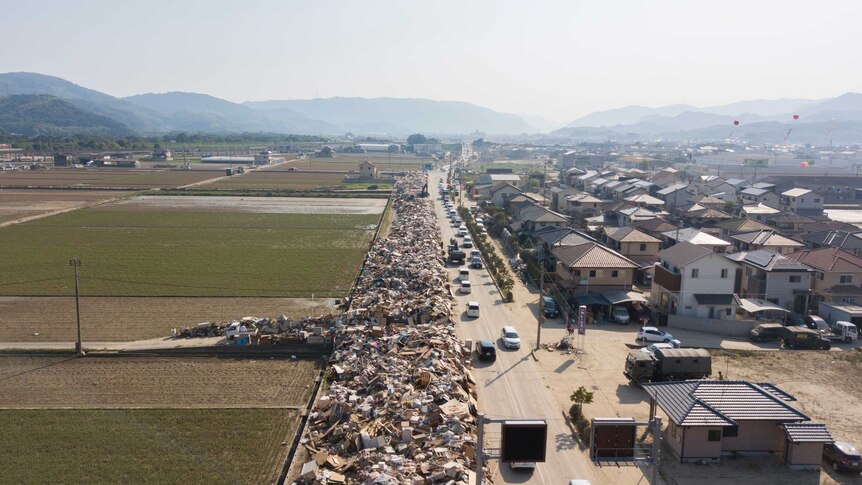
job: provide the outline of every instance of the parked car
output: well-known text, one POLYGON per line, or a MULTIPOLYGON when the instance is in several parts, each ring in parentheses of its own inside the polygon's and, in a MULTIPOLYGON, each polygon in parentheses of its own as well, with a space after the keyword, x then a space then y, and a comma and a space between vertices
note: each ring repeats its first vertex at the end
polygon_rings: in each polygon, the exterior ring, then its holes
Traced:
POLYGON ((639 351, 644 353, 653 354, 656 350, 661 349, 671 349, 675 346, 671 343, 666 343, 662 342, 660 343, 654 343, 646 347, 641 348, 639 351))
POLYGON ((479 360, 487 360, 494 361, 496 358, 496 349, 493 343, 489 340, 480 340, 477 345, 476 349, 478 356, 479 360))
POLYGON ((859 451, 850 444, 842 441, 836 441, 833 443, 828 443, 823 446, 823 458, 830 463, 833 470, 838 471, 856 472, 857 473, 862 472, 862 456, 859 451))
POLYGON ((520 339, 519 335, 514 327, 510 326, 504 326, 502 329, 502 337, 503 345, 505 348, 520 349, 520 339))
POLYGON ((810 329, 818 331, 822 333, 831 333, 831 330, 828 325, 824 319, 816 315, 806 315, 803 320, 806 327, 810 329))
POLYGON ((559 315, 559 310, 557 306, 556 302, 552 297, 548 296, 542 296, 543 312, 545 317, 552 318, 557 318, 559 315))
POLYGON ((644 342, 658 342, 671 343, 674 339, 671 333, 662 331, 655 327, 646 326, 648 327, 641 327, 637 334, 636 340, 644 342))
POLYGON ((827 350, 831 349, 831 342, 827 339, 823 337, 817 332, 804 327, 785 327, 785 334, 782 339, 783 347, 798 350, 827 350))
POLYGON ((630 316, 627 308, 623 306, 615 306, 612 310, 612 317, 615 322, 619 324, 628 324, 630 320, 630 316))
POLYGON ((766 323, 764 324, 760 324, 750 331, 749 336, 750 340, 754 342, 758 342, 777 341, 784 337, 787 333, 786 327, 780 324, 774 323, 766 323))

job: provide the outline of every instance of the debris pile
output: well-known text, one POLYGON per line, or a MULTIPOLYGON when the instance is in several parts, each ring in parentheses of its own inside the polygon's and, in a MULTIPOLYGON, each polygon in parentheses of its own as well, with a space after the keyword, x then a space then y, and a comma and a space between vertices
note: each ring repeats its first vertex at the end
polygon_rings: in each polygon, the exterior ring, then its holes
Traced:
POLYGON ((439 228, 430 199, 419 196, 426 179, 422 174, 409 174, 396 183, 393 199, 395 215, 389 235, 378 239, 370 251, 351 303, 353 319, 340 323, 327 377, 332 383, 314 405, 301 444, 310 453, 299 474, 298 483, 428 484, 472 482, 475 450, 476 402, 475 382, 468 369, 469 355, 455 335, 443 256, 439 239, 439 228))

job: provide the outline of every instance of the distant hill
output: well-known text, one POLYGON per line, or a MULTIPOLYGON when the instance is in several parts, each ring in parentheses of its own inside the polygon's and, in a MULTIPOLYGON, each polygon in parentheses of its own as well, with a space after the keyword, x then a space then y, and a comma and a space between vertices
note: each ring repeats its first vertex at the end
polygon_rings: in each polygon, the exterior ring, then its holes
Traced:
POLYGON ((338 126, 344 131, 372 132, 376 131, 403 134, 418 132, 433 134, 458 134, 479 131, 487 133, 508 134, 531 133, 537 131, 532 125, 519 116, 495 111, 465 102, 439 101, 425 99, 377 98, 358 98, 336 97, 321 99, 299 100, 277 100, 243 103, 248 107, 262 111, 287 109, 307 117, 338 126))
POLYGON ((47 135, 52 136, 84 135, 99 136, 109 135, 124 136, 133 134, 132 130, 117 121, 107 117, 82 110, 70 102, 51 95, 29 95, 15 95, 0 97, 0 132, 10 134, 14 133, 29 136, 47 135))

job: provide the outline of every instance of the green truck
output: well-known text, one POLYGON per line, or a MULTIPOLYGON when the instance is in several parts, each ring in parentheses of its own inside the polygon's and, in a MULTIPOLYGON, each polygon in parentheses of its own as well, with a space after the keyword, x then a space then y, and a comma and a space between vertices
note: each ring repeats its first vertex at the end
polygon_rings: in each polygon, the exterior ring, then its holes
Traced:
POLYGON ((699 379, 707 377, 711 374, 711 356, 706 349, 658 349, 651 353, 638 350, 630 352, 626 360, 624 375, 631 381, 636 383, 694 379, 699 379))

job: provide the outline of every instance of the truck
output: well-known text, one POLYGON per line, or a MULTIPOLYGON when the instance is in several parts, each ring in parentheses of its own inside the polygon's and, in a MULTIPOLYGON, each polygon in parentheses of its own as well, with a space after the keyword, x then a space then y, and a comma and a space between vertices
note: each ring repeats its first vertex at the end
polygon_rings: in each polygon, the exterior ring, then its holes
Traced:
POLYGON ((699 379, 707 377, 711 374, 711 356, 706 349, 675 349, 658 349, 651 353, 633 351, 628 354, 625 365, 624 375, 631 381, 635 383, 650 382, 658 382, 674 380, 699 379))
POLYGON ((453 237, 448 248, 448 252, 447 263, 457 265, 463 265, 466 257, 466 253, 458 248, 459 246, 456 240, 453 237))
POLYGON ((831 334, 821 330, 820 332, 824 338, 835 341, 851 342, 858 340, 858 329, 862 324, 862 307, 852 304, 821 302, 818 309, 819 316, 828 324, 831 334))

